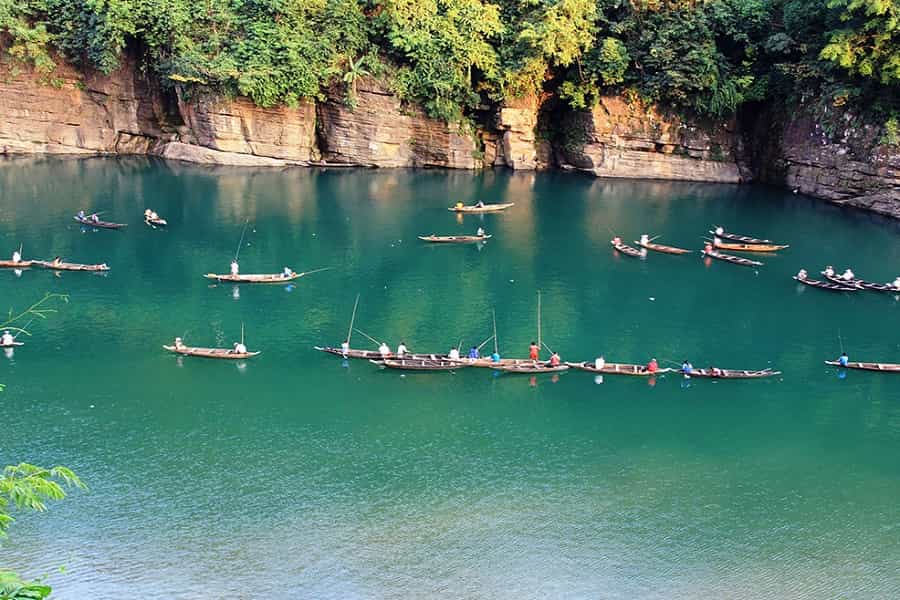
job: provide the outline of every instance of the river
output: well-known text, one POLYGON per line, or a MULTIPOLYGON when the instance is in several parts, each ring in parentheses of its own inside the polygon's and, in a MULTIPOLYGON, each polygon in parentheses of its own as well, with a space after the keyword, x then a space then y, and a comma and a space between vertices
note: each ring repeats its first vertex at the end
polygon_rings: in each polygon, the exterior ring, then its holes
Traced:
MULTIPOLYGON (((0 361, 3 418, 0 463, 64 464, 89 484, 42 514, 21 514, 0 548, 0 564, 32 576, 47 575, 56 598, 504 598, 886 598, 900 595, 900 375, 836 371, 822 363, 846 348, 852 359, 900 362, 900 300, 884 293, 837 294, 798 286, 790 277, 802 267, 815 274, 828 263, 881 283, 900 275, 900 225, 769 187, 602 180, 564 173, 211 169, 153 159, 0 161, 0 248, 5 255, 23 243, 25 256, 110 264, 109 274, 0 271, 0 309, 24 307, 51 291, 69 295, 57 314, 33 323, 26 345, 0 361), (568 360, 648 361, 784 371, 781 377, 755 381, 686 380, 671 374, 651 380, 573 372, 533 378, 481 370, 405 375, 315 352, 313 345, 341 343, 358 293, 357 329, 375 338, 430 353, 478 344, 490 336, 495 308, 500 351, 522 357, 536 334, 536 291, 542 292, 542 340, 568 360), (646 231, 664 243, 696 249, 713 223, 792 245, 756 269, 656 253, 641 261, 613 254, 611 231, 629 241, 646 231), (244 273, 334 267, 284 286, 211 285, 202 274, 227 271, 247 221, 239 258, 244 273), (193 345, 228 345, 240 338, 243 322, 247 346, 263 353, 246 364, 175 357, 160 348, 178 335, 193 345), (480 225, 495 236, 484 246, 428 246, 417 234, 471 234, 480 225), (124 231, 83 231, 70 217, 81 207, 103 212, 103 218, 129 223, 124 231), (458 218, 445 207, 479 200, 516 203, 506 214, 458 218), (152 230, 140 220, 146 207, 170 220, 167 230, 152 230)), ((373 347, 363 334, 354 333, 353 346, 373 347)))

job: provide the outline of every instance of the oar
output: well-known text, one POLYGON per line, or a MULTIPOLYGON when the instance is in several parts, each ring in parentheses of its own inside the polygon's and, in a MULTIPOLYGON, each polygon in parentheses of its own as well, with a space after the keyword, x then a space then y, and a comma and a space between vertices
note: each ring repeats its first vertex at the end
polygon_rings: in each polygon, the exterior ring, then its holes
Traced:
POLYGON ((237 262, 246 230, 249 224, 249 219, 247 219, 244 226, 242 230, 242 234, 241 234, 234 258, 234 261, 237 262))
POLYGON ((373 338, 361 330, 355 329, 355 331, 359 333, 365 337, 378 346, 382 343, 378 341, 373 338))
POLYGON ((330 270, 335 268, 333 267, 322 267, 324 268, 320 268, 309 271, 299 273, 297 277, 302 277, 308 275, 320 272, 330 270))
POLYGON ((352 312, 350 324, 347 338, 346 339, 349 348, 350 341, 352 334, 353 330, 353 326, 358 305, 360 297, 360 295, 358 292, 355 302, 354 307, 352 312))

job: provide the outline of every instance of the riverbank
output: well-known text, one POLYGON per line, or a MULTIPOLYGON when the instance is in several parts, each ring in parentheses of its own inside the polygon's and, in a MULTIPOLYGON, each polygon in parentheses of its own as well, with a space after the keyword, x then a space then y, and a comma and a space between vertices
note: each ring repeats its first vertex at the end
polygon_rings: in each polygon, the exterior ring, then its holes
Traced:
POLYGON ((818 114, 805 106, 790 116, 774 107, 761 107, 751 115, 720 121, 689 121, 658 107, 607 95, 591 111, 573 111, 536 98, 486 108, 469 128, 427 117, 420 108, 401 102, 384 83, 368 76, 357 83, 356 106, 348 107, 341 89, 326 94, 321 101, 302 101, 295 107, 258 108, 246 98, 227 98, 162 88, 138 68, 135 60, 125 60, 111 75, 79 69, 60 61, 50 78, 9 62, 0 63, 0 154, 150 155, 207 165, 267 167, 321 166, 428 167, 474 170, 497 167, 528 171, 554 169, 578 170, 598 177, 729 183, 763 181, 832 202, 900 218, 900 148, 878 144, 877 129, 851 119, 852 115, 818 114))

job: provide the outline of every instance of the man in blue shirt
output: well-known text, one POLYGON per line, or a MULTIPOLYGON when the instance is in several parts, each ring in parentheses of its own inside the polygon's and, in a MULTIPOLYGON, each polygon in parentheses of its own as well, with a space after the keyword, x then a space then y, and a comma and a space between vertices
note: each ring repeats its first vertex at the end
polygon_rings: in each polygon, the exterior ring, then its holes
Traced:
POLYGON ((842 352, 838 360, 840 366, 843 367, 847 367, 849 360, 849 358, 846 352, 842 352))
POLYGON ((476 359, 480 358, 480 355, 477 347, 473 346, 470 350, 468 354, 468 358, 472 359, 476 359))

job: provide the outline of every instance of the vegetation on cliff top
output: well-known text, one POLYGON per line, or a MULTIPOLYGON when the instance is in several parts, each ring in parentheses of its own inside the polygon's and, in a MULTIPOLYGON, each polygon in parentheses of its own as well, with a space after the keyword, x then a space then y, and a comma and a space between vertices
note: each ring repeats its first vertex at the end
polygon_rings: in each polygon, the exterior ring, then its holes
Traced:
POLYGON ((602 93, 626 91, 701 117, 729 115, 746 102, 774 96, 809 95, 845 102, 861 100, 890 114, 900 85, 900 0, 119 0, 0 0, 0 36, 7 53, 46 72, 53 70, 53 50, 73 61, 108 73, 117 67, 127 47, 139 53, 143 65, 168 85, 204 86, 226 93, 246 95, 262 106, 320 97, 329 85, 344 82, 351 103, 358 79, 365 73, 383 73, 402 98, 422 103, 432 116, 455 120, 487 101, 501 101, 550 91, 577 108, 590 106, 602 93))

